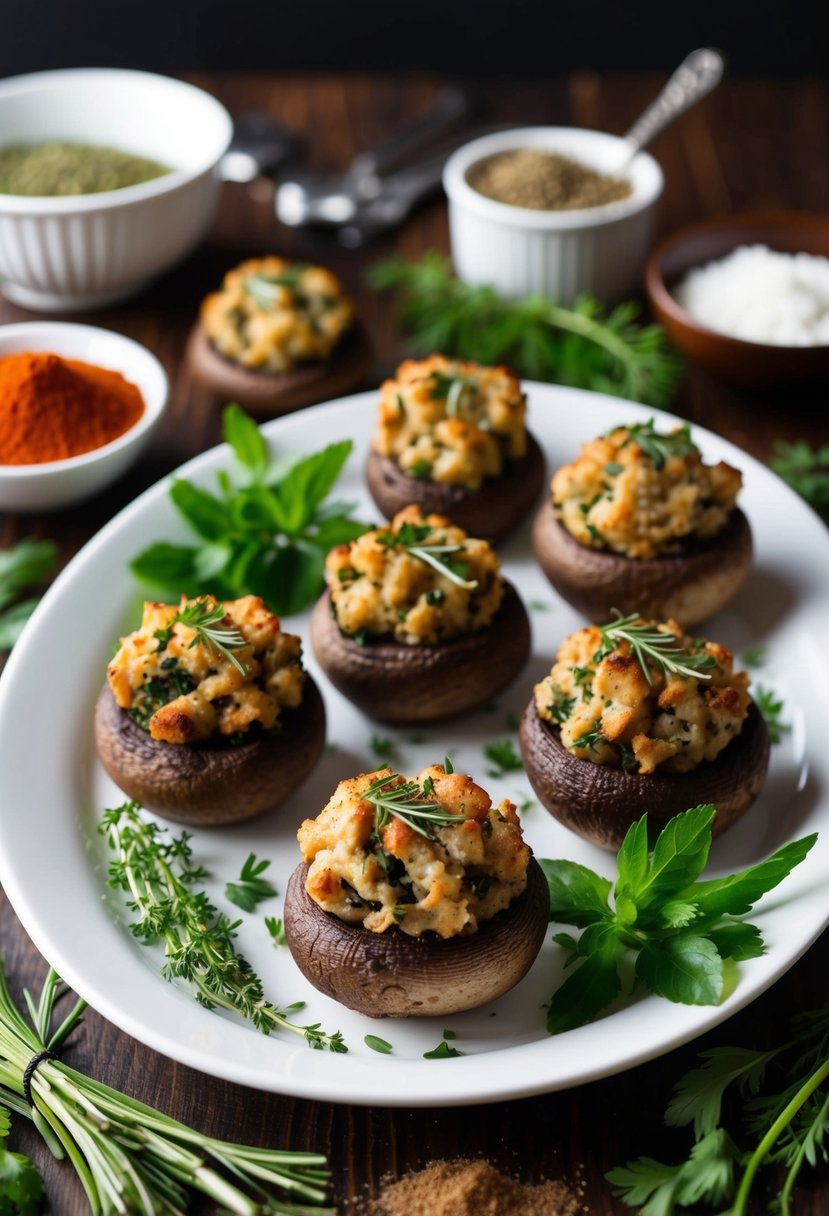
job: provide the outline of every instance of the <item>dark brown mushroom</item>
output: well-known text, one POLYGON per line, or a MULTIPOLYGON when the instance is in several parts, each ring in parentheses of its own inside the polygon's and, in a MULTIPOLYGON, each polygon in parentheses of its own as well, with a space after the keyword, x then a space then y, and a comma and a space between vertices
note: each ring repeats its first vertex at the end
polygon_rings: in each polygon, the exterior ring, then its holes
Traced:
POLYGON ((272 417, 345 394, 360 385, 372 360, 372 348, 364 327, 359 321, 343 337, 328 359, 312 363, 278 374, 262 372, 238 364, 222 355, 211 343, 200 321, 193 327, 187 348, 186 357, 194 377, 224 402, 232 400, 257 417, 272 417))
POLYGON ((95 738, 99 757, 108 774, 128 797, 176 822, 197 826, 217 826, 240 822, 276 807, 286 799, 312 771, 324 748, 326 719, 323 701, 314 682, 306 676, 301 705, 292 710, 283 710, 281 731, 238 746, 221 746, 208 743, 178 745, 156 740, 135 724, 126 711, 119 707, 108 685, 103 686, 95 709, 95 738))
POLYGON ((630 826, 647 812, 650 833, 656 835, 673 815, 699 805, 714 804, 717 809, 713 824, 714 836, 727 829, 749 809, 765 783, 769 760, 769 738, 765 721, 753 702, 740 732, 713 761, 701 763, 688 773, 631 773, 578 758, 561 744, 559 730, 540 718, 533 700, 524 711, 520 731, 520 743, 527 776, 539 800, 552 815, 577 834, 609 849, 617 850, 630 826))
POLYGON ((527 449, 524 456, 508 463, 500 477, 486 480, 479 490, 470 490, 462 486, 447 485, 413 477, 399 467, 396 461, 373 450, 369 452, 366 465, 366 482, 375 502, 388 519, 411 503, 419 505, 424 515, 435 513, 446 516, 470 535, 493 542, 501 539, 516 528, 537 502, 545 481, 545 463, 540 447, 532 435, 527 432, 527 449))
POLYGON ((514 588, 508 583, 498 612, 489 627, 441 643, 409 645, 385 638, 367 638, 362 645, 341 631, 332 612, 330 593, 326 592, 317 603, 311 618, 310 638, 314 654, 329 679, 342 694, 371 717, 384 722, 408 723, 437 721, 483 706, 515 677, 526 662, 530 649, 530 625, 524 605, 514 588))
POLYGON ((343 921, 319 907, 306 892, 307 865, 300 864, 288 883, 284 908, 285 931, 294 962, 315 988, 350 1008, 373 1017, 418 1017, 454 1014, 486 1004, 513 988, 529 970, 541 947, 549 920, 549 895, 547 881, 537 861, 530 859, 525 890, 510 906, 479 927, 475 933, 443 939, 432 933, 413 937, 394 927, 380 934, 343 921))
POLYGON ((613 552, 585 547, 570 534, 556 516, 551 502, 547 501, 537 514, 533 529, 533 547, 540 566, 561 597, 590 620, 607 621, 612 607, 626 615, 634 611, 649 619, 675 618, 687 629, 713 616, 735 595, 747 577, 752 565, 752 536, 747 518, 739 508, 734 508, 724 529, 711 540, 690 543, 681 554, 650 559, 633 559, 613 552))

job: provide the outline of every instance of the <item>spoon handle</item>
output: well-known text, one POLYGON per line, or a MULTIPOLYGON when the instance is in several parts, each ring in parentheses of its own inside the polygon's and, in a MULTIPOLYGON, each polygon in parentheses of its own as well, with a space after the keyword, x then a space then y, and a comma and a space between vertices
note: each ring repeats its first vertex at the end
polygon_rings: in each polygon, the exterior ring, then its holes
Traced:
POLYGON ((722 54, 714 48, 700 48, 689 54, 672 75, 662 90, 634 124, 624 137, 631 146, 631 157, 648 143, 668 125, 714 89, 724 75, 725 63, 722 54))

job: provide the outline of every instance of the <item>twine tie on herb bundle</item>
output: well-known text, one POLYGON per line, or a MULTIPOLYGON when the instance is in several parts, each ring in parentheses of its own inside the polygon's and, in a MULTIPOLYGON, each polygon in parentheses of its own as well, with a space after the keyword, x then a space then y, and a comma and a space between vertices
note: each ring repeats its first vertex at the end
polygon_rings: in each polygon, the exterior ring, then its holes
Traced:
POLYGON ((42 1050, 31 1058, 24 1071, 22 1079, 22 1084, 23 1096, 30 1107, 34 1107, 34 1102, 31 1090, 31 1084, 34 1074, 41 1063, 45 1061, 57 1059, 56 1053, 48 1050, 42 1050))

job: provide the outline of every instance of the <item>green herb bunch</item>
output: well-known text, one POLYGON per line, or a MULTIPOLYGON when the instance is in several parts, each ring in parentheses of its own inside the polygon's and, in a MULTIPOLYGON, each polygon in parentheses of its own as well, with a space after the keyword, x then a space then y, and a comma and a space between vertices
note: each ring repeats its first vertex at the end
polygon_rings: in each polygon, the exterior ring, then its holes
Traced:
POLYGON ((449 356, 473 360, 488 365, 506 363, 524 377, 601 391, 661 408, 669 403, 678 382, 681 364, 670 350, 660 326, 637 324, 638 305, 624 302, 608 312, 594 299, 584 295, 568 309, 539 294, 514 301, 502 298, 491 287, 467 285, 452 275, 449 260, 433 250, 417 264, 396 257, 374 266, 369 279, 377 290, 398 289, 400 296, 399 320, 421 353, 440 352, 449 356))
POLYGON ((142 581, 163 590, 192 598, 210 591, 217 599, 229 600, 247 594, 259 595, 280 616, 296 613, 308 606, 322 590, 325 556, 331 547, 353 540, 367 530, 367 526, 350 518, 354 503, 327 500, 353 447, 351 441, 339 441, 305 458, 290 454, 272 462, 262 431, 236 406, 230 405, 223 413, 223 433, 243 473, 237 484, 224 470, 218 473, 219 495, 214 495, 185 479, 174 480, 169 492, 173 504, 200 539, 198 545, 182 546, 159 540, 133 559, 129 568, 142 581))
POLYGON ((55 544, 48 540, 37 541, 26 539, 0 553, 0 651, 10 650, 18 639, 24 625, 38 603, 38 599, 34 597, 20 598, 24 591, 41 583, 51 575, 57 560, 57 550, 55 544))
MULTIPOLYGON (((341 1033, 326 1034, 318 1024, 298 1025, 287 1016, 302 1008, 302 1002, 279 1009, 265 999, 261 980, 233 945, 239 921, 232 922, 215 908, 197 884, 208 876, 202 867, 193 866, 188 832, 170 840, 156 823, 142 819, 138 805, 131 801, 104 813, 100 829, 117 857, 110 865, 109 885, 127 892, 129 908, 137 915, 130 931, 146 944, 162 943, 165 954, 164 978, 184 980, 193 990, 196 1000, 207 1009, 220 1008, 240 1015, 265 1034, 278 1029, 302 1036, 311 1047, 341 1053, 347 1051, 341 1033)), ((249 858, 242 882, 258 879, 264 867, 249 858)), ((257 884, 257 894, 262 895, 262 887, 257 884)))
POLYGON ((766 1051, 741 1047, 718 1047, 702 1053, 702 1066, 689 1071, 677 1084, 664 1120, 670 1126, 683 1127, 693 1124, 694 1142, 686 1161, 671 1166, 646 1156, 608 1173, 617 1196, 646 1216, 672 1216, 680 1210, 705 1204, 722 1214, 725 1202, 730 1205, 723 1216, 744 1216, 757 1175, 763 1165, 776 1165, 783 1170, 783 1182, 771 1206, 781 1216, 794 1216, 793 1193, 804 1166, 829 1161, 829 1004, 819 1010, 797 1016, 792 1021, 788 1040, 766 1051), (735 1099, 734 1117, 724 1122, 723 1107, 726 1097, 735 1099), (749 1147, 737 1147, 740 1140, 749 1147))
MULTIPOLYGON (((55 1030, 51 1029, 56 1001, 67 991, 53 970, 49 972, 37 1003, 25 992, 29 1023, 12 1000, 0 960, 0 1137, 9 1111, 31 1120, 56 1159, 69 1159, 83 1187, 92 1216, 182 1216, 198 1193, 207 1196, 225 1212, 243 1216, 285 1213, 333 1216, 333 1209, 325 1207, 328 1172, 322 1155, 243 1146, 211 1138, 136 1100, 87 1077, 57 1059, 43 1058, 30 1078, 31 1106, 25 1096, 24 1075, 31 1060, 45 1051, 57 1053, 81 1020, 86 1004, 80 999, 55 1030)), ((0 1153, 0 1211, 30 1216, 40 1211, 38 1177, 29 1159, 0 1153)))
POLYGON ((655 994, 674 1002, 696 1005, 719 1004, 725 990, 727 960, 742 961, 762 955, 764 947, 759 928, 740 919, 762 895, 775 888, 806 856, 818 837, 814 834, 783 846, 763 862, 725 878, 700 881, 711 847, 715 807, 708 805, 689 810, 672 818, 649 849, 647 815, 632 825, 618 851, 616 884, 572 860, 541 860, 550 887, 550 920, 583 929, 578 940, 566 932, 553 937, 569 954, 570 975, 555 992, 548 1008, 548 1030, 556 1034, 588 1023, 622 992, 621 965, 633 957, 636 981, 655 994))
POLYGON ((813 449, 807 441, 801 439, 791 443, 780 441, 775 444, 773 457, 770 462, 770 467, 788 483, 829 525, 829 444, 813 449))

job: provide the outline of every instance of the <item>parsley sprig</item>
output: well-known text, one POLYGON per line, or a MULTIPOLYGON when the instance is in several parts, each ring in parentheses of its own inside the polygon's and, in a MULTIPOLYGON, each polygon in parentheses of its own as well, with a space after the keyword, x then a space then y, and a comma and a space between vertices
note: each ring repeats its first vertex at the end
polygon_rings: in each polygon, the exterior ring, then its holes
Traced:
POLYGON ((801 439, 791 443, 780 441, 774 445, 774 454, 769 466, 780 476, 821 515, 825 522, 829 523, 829 444, 813 449, 807 441, 801 439))
POLYGON ((353 448, 351 440, 338 441, 308 456, 286 455, 272 460, 266 440, 257 426, 236 406, 228 406, 223 413, 223 434, 242 470, 237 482, 223 469, 217 475, 219 494, 213 494, 186 479, 174 479, 169 492, 171 501, 197 536, 198 544, 186 546, 160 541, 151 545, 132 560, 129 567, 137 578, 155 588, 193 598, 210 591, 218 600, 230 600, 248 594, 258 595, 280 616, 300 612, 318 597, 322 589, 325 557, 332 546, 350 542, 369 528, 349 517, 355 504, 328 498, 353 448))
POLYGON ((816 833, 785 845, 763 862, 725 878, 700 881, 711 847, 714 806, 706 805, 681 813, 670 820, 649 850, 647 815, 631 826, 618 852, 616 884, 576 862, 541 860, 550 887, 551 920, 583 929, 579 939, 562 932, 553 939, 570 953, 574 967, 550 1000, 547 1025, 551 1033, 559 1033, 590 1022, 622 992, 620 964, 625 955, 634 954, 636 979, 656 995, 674 1002, 696 1005, 716 1005, 723 997, 725 977, 725 960, 743 961, 762 955, 764 947, 759 928, 740 919, 762 895, 773 889, 805 858, 817 839, 816 833))
POLYGON ((393 772, 386 772, 374 781, 361 793, 361 797, 376 809, 376 829, 381 829, 387 825, 391 817, 398 818, 426 839, 434 839, 434 826, 450 826, 464 821, 465 816, 445 811, 439 802, 430 799, 434 785, 429 777, 422 786, 414 780, 408 780, 393 772))
POLYGON ((268 859, 258 860, 254 853, 250 853, 242 866, 239 879, 234 882, 227 882, 225 889, 225 898, 246 912, 253 912, 258 903, 276 896, 276 890, 270 882, 261 876, 271 863, 268 859))
POLYGON ((669 673, 709 680, 708 669, 716 666, 716 659, 709 653, 691 653, 679 645, 680 639, 671 632, 661 631, 642 619, 637 612, 624 617, 617 609, 610 609, 615 621, 600 627, 601 644, 594 656, 594 661, 599 662, 614 650, 620 643, 627 643, 640 666, 648 685, 653 684, 649 664, 663 674, 669 673))
POLYGON ((451 357, 473 360, 487 365, 508 364, 521 376, 601 391, 661 408, 671 401, 682 367, 659 326, 638 324, 639 305, 628 301, 608 311, 593 297, 582 296, 568 309, 539 294, 512 301, 500 296, 492 287, 466 284, 453 276, 449 260, 435 250, 414 264, 397 257, 374 265, 369 281, 378 290, 398 289, 400 301, 399 320, 417 349, 426 354, 438 350, 451 357))
POLYGON ((164 978, 179 978, 191 986, 196 1000, 208 1009, 218 1008, 237 1013, 265 1034, 281 1029, 303 1037, 311 1047, 340 1053, 347 1051, 341 1033, 327 1034, 318 1025, 298 1025, 286 1015, 302 1007, 301 1003, 280 1009, 265 999, 261 981, 233 944, 239 924, 220 914, 196 884, 208 877, 203 867, 193 866, 188 832, 168 840, 156 822, 142 820, 137 803, 129 802, 105 812, 99 828, 117 857, 110 865, 109 884, 128 893, 128 908, 137 915, 130 928, 135 937, 147 944, 162 943, 165 954, 164 978))
POLYGON ((653 464, 656 470, 661 470, 671 457, 699 454, 699 450, 692 440, 690 425, 687 424, 670 432, 662 433, 656 431, 654 419, 650 418, 646 423, 628 425, 625 429, 653 464))
POLYGON ((175 624, 182 624, 194 631, 194 636, 187 648, 192 649, 200 642, 210 649, 226 658, 244 677, 249 670, 232 652, 249 644, 235 626, 219 626, 226 616, 222 606, 205 597, 187 602, 174 616, 164 628, 155 631, 154 636, 159 642, 159 650, 163 650, 172 638, 175 624))
POLYGON ((826 1158, 829 1138, 829 1006, 792 1018, 789 1039, 767 1050, 724 1046, 701 1053, 702 1065, 688 1072, 677 1083, 664 1120, 671 1126, 693 1125, 694 1143, 686 1161, 672 1166, 645 1156, 607 1174, 617 1196, 632 1207, 641 1208, 643 1216, 672 1216, 681 1207, 706 1203, 721 1211, 724 1203, 731 1202, 725 1216, 744 1216, 757 1174, 764 1164, 781 1165, 786 1173, 772 1208, 783 1216, 793 1216, 793 1192, 804 1166, 826 1158), (731 1131, 723 1123, 723 1102, 734 1095, 741 1120, 730 1119, 731 1131), (749 1140, 748 1150, 737 1145, 736 1138, 749 1140))
POLYGON ((434 530, 428 525, 416 525, 406 521, 396 532, 389 531, 377 533, 377 542, 387 549, 403 549, 423 562, 461 588, 473 590, 478 586, 477 580, 466 580, 466 568, 464 563, 447 560, 463 551, 463 545, 459 543, 445 543, 427 540, 434 530))

